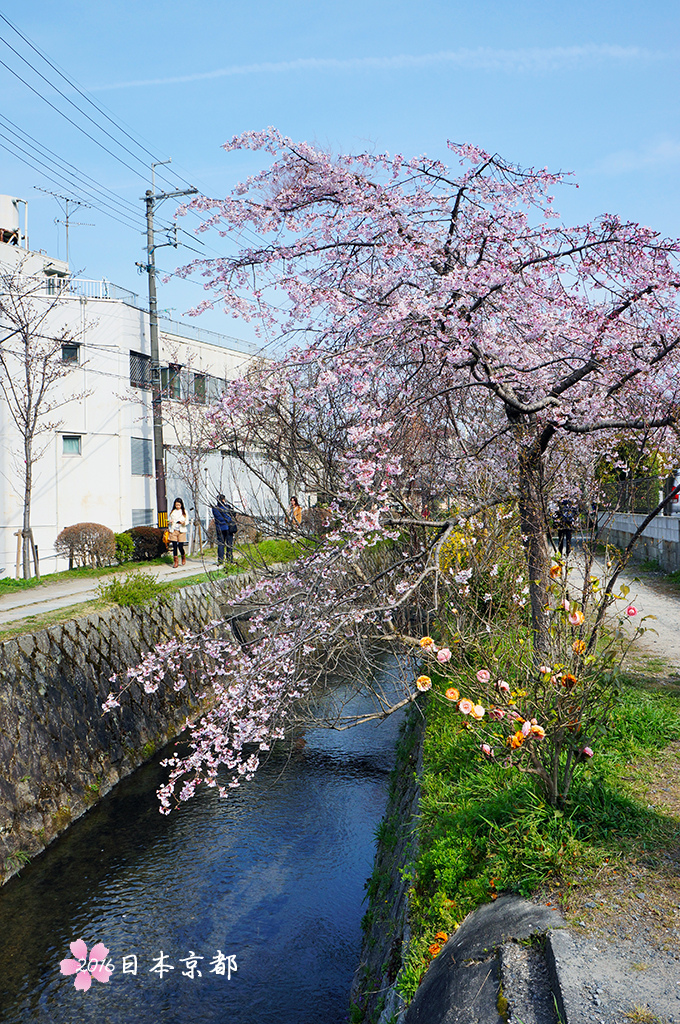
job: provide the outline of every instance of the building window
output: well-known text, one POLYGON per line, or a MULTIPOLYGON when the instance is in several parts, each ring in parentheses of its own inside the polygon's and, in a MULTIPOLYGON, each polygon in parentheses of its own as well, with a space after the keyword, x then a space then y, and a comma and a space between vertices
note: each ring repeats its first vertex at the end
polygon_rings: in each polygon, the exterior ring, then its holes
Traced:
POLYGON ((61 347, 61 360, 63 363, 78 364, 80 361, 79 351, 80 349, 80 345, 76 343, 63 343, 61 347))
POLYGON ((63 446, 62 450, 64 455, 81 455, 82 449, 82 439, 81 435, 62 435, 62 442, 63 446))
POLYGON ((182 396, 181 392, 182 374, 181 366, 177 364, 171 364, 167 367, 161 368, 161 378, 162 396, 167 399, 180 400, 182 396))
POLYGON ((132 509, 132 526, 154 526, 154 514, 153 509, 149 508, 144 509, 132 509))
POLYGON ((144 354, 133 351, 130 351, 130 386, 150 390, 152 387, 151 362, 151 358, 144 354))
POLYGON ((196 402, 204 404, 206 400, 206 378, 205 374, 195 373, 193 375, 193 396, 196 402))
POLYGON ((131 474, 139 476, 153 476, 153 443, 151 439, 131 437, 131 474))
POLYGON ((208 374, 207 379, 207 400, 211 403, 219 401, 225 392, 225 380, 208 374))

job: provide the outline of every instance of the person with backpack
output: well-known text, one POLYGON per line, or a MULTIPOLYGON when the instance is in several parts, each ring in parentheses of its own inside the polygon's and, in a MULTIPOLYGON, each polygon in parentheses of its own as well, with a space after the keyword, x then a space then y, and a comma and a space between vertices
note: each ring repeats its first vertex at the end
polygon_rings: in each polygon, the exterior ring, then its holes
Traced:
POLYGON ((226 551, 226 561, 233 562, 233 548, 234 538, 237 531, 236 513, 232 506, 227 502, 224 494, 217 494, 216 505, 211 508, 215 524, 218 551, 217 552, 217 564, 221 565, 225 559, 226 551))

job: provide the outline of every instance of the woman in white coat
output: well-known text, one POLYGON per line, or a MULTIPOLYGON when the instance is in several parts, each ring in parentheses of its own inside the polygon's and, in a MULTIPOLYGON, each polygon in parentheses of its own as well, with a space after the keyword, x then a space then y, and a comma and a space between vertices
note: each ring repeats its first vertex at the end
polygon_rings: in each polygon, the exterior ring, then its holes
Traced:
POLYGON ((168 518, 168 539, 172 542, 174 561, 174 568, 178 568, 179 562, 178 553, 181 554, 181 561, 184 566, 186 562, 186 556, 184 548, 187 538, 187 532, 188 516, 182 499, 178 497, 175 499, 173 507, 168 518))

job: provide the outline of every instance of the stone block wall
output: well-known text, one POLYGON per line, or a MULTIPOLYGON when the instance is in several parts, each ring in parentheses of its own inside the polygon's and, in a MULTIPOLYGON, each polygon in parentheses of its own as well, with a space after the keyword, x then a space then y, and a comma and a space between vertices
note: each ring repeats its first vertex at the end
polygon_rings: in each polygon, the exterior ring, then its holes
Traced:
POLYGON ((219 592, 207 584, 185 588, 173 597, 131 608, 114 607, 101 614, 86 615, 0 644, 0 883, 6 880, 124 777, 184 728, 186 719, 199 710, 197 697, 190 686, 179 692, 163 687, 149 696, 137 684, 131 687, 120 709, 103 716, 101 706, 111 688, 110 677, 138 663, 143 655, 160 642, 186 630, 199 632, 221 617, 221 605, 250 579, 246 574, 221 581, 219 592))
MULTIPOLYGON (((680 569, 680 515, 675 514, 667 516, 659 516, 650 523, 636 543, 634 550, 634 557, 639 560, 656 560, 665 572, 674 572, 680 569)), ((607 541, 623 550, 645 518, 644 514, 627 513, 616 513, 606 518, 605 532, 607 541)))

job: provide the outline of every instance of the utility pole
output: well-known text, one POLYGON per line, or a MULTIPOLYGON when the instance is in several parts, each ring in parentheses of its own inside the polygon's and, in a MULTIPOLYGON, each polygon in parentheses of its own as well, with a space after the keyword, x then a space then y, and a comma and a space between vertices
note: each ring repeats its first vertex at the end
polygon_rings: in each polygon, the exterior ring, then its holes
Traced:
POLYGON ((147 264, 136 264, 148 274, 150 341, 152 389, 152 403, 154 451, 158 524, 158 528, 167 528, 167 500, 165 480, 162 411, 162 399, 158 327, 158 316, 156 286, 155 249, 168 245, 177 246, 176 239, 156 246, 154 234, 154 204, 163 200, 198 193, 196 188, 159 193, 155 192, 155 166, 171 163, 170 160, 151 163, 152 179, 152 188, 145 193, 147 229, 147 264))

